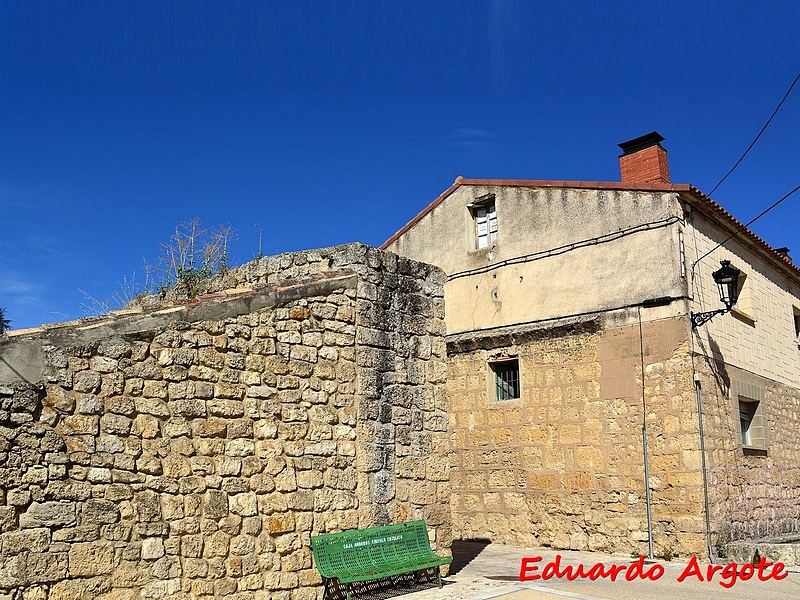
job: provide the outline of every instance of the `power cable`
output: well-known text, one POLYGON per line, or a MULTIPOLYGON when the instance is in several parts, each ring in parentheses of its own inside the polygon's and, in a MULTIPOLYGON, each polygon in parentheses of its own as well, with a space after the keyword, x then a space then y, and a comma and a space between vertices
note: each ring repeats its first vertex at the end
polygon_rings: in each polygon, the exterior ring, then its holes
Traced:
POLYGON ((753 223, 760 218, 776 207, 795 193, 800 189, 800 185, 797 186, 750 221, 742 226, 720 243, 697 259, 693 264, 693 268, 703 259, 709 255, 718 248, 722 246, 731 239, 747 228, 753 223))
POLYGON ((738 166, 753 147, 764 132, 790 94, 794 87, 800 79, 800 74, 798 74, 774 111, 756 137, 743 154, 729 171, 714 187, 708 195, 711 196, 716 190, 733 172, 738 166))

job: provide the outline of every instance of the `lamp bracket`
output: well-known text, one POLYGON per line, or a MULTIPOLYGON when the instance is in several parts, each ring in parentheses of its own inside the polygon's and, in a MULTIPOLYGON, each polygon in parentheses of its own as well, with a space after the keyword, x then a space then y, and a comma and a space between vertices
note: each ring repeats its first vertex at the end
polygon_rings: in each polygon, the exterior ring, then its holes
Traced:
POLYGON ((692 312, 691 314, 692 328, 694 329, 699 327, 711 320, 714 316, 728 312, 729 312, 730 308, 725 308, 712 311, 702 312, 696 313, 692 312))

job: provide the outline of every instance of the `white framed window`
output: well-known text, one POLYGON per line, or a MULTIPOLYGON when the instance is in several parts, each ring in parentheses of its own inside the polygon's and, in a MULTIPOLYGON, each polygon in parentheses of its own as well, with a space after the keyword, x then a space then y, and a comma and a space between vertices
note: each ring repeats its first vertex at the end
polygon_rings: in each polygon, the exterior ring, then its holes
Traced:
POLYGON ((468 207, 472 214, 474 225, 475 249, 481 249, 486 248, 496 243, 498 231, 495 198, 495 194, 488 194, 476 199, 468 207))
POLYGON ((800 348, 800 309, 796 306, 792 306, 792 308, 794 327, 795 341, 800 348))
POLYGON ((493 203, 488 206, 476 209, 475 214, 477 248, 479 249, 487 247, 495 243, 497 238, 497 221, 495 204, 493 203))

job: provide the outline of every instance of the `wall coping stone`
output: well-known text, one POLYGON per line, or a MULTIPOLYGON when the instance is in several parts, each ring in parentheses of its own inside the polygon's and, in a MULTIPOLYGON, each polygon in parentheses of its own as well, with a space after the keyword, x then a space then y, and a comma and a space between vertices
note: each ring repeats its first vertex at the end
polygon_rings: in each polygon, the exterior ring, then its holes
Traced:
POLYGON ((0 383, 34 383, 42 380, 45 368, 45 358, 43 346, 76 346, 114 335, 128 335, 161 329, 178 321, 193 322, 231 318, 308 296, 324 295, 341 288, 355 288, 358 277, 349 271, 328 272, 319 277, 287 286, 266 286, 256 289, 238 289, 232 294, 221 292, 199 297, 193 301, 174 301, 170 307, 159 306, 149 310, 127 311, 65 323, 60 323, 18 333, 15 337, 0 340, 0 383))

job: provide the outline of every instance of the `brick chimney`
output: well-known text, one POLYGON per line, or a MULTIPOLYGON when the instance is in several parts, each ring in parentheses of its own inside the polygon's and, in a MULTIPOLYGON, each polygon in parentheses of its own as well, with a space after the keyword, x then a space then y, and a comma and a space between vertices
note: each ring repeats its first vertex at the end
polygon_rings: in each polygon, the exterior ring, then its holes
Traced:
POLYGON ((667 152, 659 143, 665 139, 655 131, 632 140, 618 144, 624 153, 619 156, 621 178, 621 182, 630 184, 643 183, 670 183, 670 178, 667 152))

